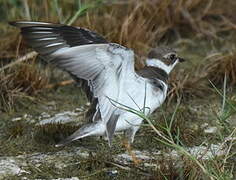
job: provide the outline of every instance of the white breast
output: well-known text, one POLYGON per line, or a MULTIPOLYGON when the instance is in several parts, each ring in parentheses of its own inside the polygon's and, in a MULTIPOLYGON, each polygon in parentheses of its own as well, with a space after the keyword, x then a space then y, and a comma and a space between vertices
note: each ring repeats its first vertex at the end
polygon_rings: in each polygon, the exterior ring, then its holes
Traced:
POLYGON ((124 93, 123 91, 120 95, 119 102, 124 105, 130 108, 140 111, 144 109, 144 108, 148 110, 149 111, 145 111, 145 114, 151 113, 162 104, 166 97, 167 90, 167 86, 163 81, 163 91, 153 86, 148 80, 143 78, 139 78, 134 82, 125 82, 126 86, 124 89, 124 93))
MULTIPOLYGON (((143 112, 144 107, 145 109, 145 115, 149 115, 161 105, 165 99, 166 98, 167 86, 164 82, 163 84, 164 86, 163 91, 159 90, 146 80, 140 78, 140 79, 135 82, 136 83, 131 83, 127 85, 124 92, 122 92, 120 98, 119 103, 123 105, 123 107, 129 107, 130 109, 134 109, 138 111, 142 111, 143 112)), ((117 123, 116 131, 119 131, 127 129, 133 126, 139 126, 142 122, 142 118, 135 114, 127 111, 119 109, 118 112, 120 115, 120 117, 117 123)))

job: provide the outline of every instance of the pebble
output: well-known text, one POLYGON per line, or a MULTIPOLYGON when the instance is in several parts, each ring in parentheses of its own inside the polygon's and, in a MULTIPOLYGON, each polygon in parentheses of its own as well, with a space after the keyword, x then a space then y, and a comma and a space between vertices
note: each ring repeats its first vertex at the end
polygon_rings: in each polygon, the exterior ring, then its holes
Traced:
POLYGON ((217 127, 209 127, 205 129, 204 128, 204 133, 209 134, 215 134, 217 131, 217 127))

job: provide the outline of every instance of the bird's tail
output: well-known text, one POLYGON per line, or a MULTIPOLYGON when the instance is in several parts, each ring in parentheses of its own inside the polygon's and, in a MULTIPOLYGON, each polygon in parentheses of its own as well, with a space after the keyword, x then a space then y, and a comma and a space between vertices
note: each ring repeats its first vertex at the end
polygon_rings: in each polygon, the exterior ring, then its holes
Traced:
POLYGON ((79 129, 76 131, 71 135, 54 146, 59 147, 64 146, 72 142, 73 141, 89 136, 98 135, 104 135, 105 131, 105 127, 99 120, 98 122, 94 122, 83 126, 79 129))

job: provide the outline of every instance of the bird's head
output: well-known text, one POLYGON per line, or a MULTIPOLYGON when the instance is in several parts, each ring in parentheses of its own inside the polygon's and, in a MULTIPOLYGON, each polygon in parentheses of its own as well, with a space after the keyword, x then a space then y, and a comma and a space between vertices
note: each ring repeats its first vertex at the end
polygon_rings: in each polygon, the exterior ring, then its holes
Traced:
POLYGON ((171 71, 175 66, 178 62, 184 62, 185 60, 177 55, 176 51, 168 47, 158 47, 151 49, 151 50, 148 55, 148 57, 146 61, 146 65, 149 66, 157 67, 163 70, 164 70, 168 75, 171 71))

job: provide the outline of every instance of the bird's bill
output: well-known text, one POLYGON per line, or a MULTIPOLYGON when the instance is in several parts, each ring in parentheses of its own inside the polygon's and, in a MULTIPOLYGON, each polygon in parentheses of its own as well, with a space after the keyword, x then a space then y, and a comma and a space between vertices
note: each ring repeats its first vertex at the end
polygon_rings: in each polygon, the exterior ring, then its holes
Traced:
POLYGON ((178 57, 179 62, 184 62, 185 60, 185 59, 178 57))

